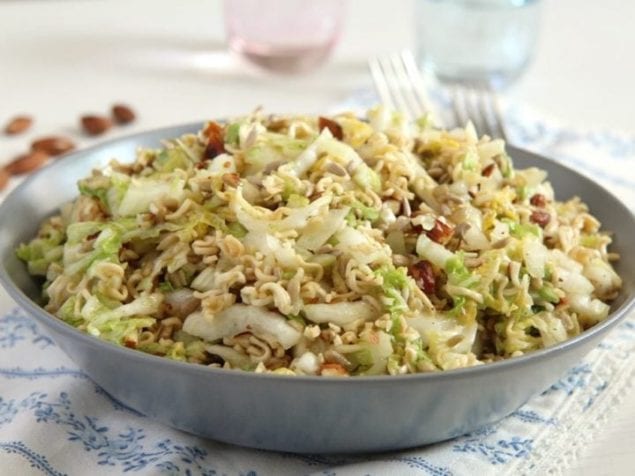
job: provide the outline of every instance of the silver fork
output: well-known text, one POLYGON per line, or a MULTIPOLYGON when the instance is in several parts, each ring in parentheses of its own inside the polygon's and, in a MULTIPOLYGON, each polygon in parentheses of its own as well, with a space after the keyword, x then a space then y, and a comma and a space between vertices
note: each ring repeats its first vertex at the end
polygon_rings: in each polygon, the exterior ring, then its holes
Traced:
MULTIPOLYGON (((389 109, 400 111, 409 119, 415 119, 431 112, 437 126, 444 127, 442 117, 435 109, 427 94, 426 83, 411 52, 407 50, 397 54, 369 59, 369 69, 382 104, 389 109)), ((458 127, 464 127, 470 119, 479 134, 486 134, 491 137, 506 139, 506 135, 501 113, 496 96, 489 88, 470 83, 463 83, 450 86, 450 94, 452 102, 452 117, 450 123, 458 127)))
POLYGON ((505 129, 500 106, 496 95, 488 85, 468 82, 453 84, 449 88, 451 97, 454 123, 463 127, 468 121, 472 121, 479 135, 486 134, 493 138, 500 138, 507 141, 507 135, 505 129))
POLYGON ((421 73, 411 52, 406 50, 400 53, 383 56, 370 59, 368 63, 371 74, 382 104, 388 109, 401 112, 410 120, 414 120, 428 113, 432 114, 435 119, 435 123, 440 126, 440 118, 436 113, 435 109, 427 94, 425 82, 421 73))

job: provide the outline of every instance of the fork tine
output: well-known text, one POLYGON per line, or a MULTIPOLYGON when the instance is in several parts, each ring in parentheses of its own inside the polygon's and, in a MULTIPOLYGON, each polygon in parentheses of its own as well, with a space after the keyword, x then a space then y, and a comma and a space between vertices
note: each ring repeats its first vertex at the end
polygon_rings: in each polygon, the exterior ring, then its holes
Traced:
POLYGON ((410 120, 418 118, 428 112, 432 114, 437 125, 442 125, 440 119, 427 95, 424 81, 411 52, 406 50, 399 54, 394 54, 370 59, 368 65, 377 91, 384 106, 402 113, 410 120))
POLYGON ((496 94, 487 88, 479 88, 478 90, 480 114, 486 127, 484 130, 491 138, 500 138, 507 141, 504 123, 496 94))
POLYGON ((493 116, 495 120, 495 124, 494 128, 498 137, 508 142, 506 130, 504 125, 504 121, 499 102, 498 97, 496 94, 489 92, 490 101, 490 105, 493 112, 493 116))
POLYGON ((479 135, 485 134, 493 138, 500 138, 507 141, 506 132, 504 126, 504 122, 496 94, 488 87, 480 84, 464 83, 462 85, 456 84, 450 87, 450 93, 456 122, 464 126, 468 119, 472 121, 479 135))
POLYGON ((416 61, 410 50, 403 50, 399 56, 400 62, 406 77, 406 82, 409 86, 414 100, 413 107, 417 107, 418 115, 420 116, 426 113, 430 113, 438 120, 434 106, 428 97, 426 86, 416 61))
POLYGON ((413 119, 416 119, 424 114, 424 110, 420 108, 414 88, 410 80, 404 64, 400 55, 391 55, 390 60, 392 68, 396 75, 396 78, 399 82, 401 86, 401 91, 404 102, 413 119))
POLYGON ((390 93, 397 110, 404 114, 407 119, 411 119, 411 113, 407 103, 408 103, 403 93, 404 89, 397 72, 394 67, 393 61, 390 56, 382 58, 379 58, 379 64, 383 72, 385 80, 388 86, 388 90, 390 93))
POLYGON ((455 85, 452 89, 452 101, 455 112, 461 127, 464 127, 468 120, 471 121, 479 135, 487 135, 491 137, 498 137, 496 122, 493 118, 490 106, 490 101, 491 97, 488 91, 483 89, 478 85, 466 82, 463 86, 455 85))
POLYGON ((486 135, 493 137, 492 131, 488 117, 487 104, 483 91, 478 85, 472 85, 469 87, 470 103, 470 116, 479 135, 486 135))
POLYGON ((430 112, 437 126, 444 127, 445 123, 437 108, 428 95, 428 87, 425 85, 430 82, 432 78, 425 79, 423 74, 417 65, 415 58, 410 50, 405 50, 401 52, 401 61, 403 65, 410 84, 411 89, 416 100, 419 106, 419 110, 424 114, 430 112))
POLYGON ((466 102, 465 93, 458 85, 454 85, 450 87, 450 93, 452 101, 452 108, 453 116, 455 127, 465 127, 465 126, 469 119, 466 106, 466 102))
POLYGON ((493 116, 491 100, 491 96, 488 91, 484 90, 480 90, 478 93, 479 99, 479 107, 483 121, 486 126, 483 131, 492 138, 498 137, 497 130, 497 121, 493 116))
POLYGON ((372 78, 381 101, 384 106, 389 109, 395 109, 395 104, 394 104, 383 72, 378 59, 376 58, 371 58, 368 63, 372 78))

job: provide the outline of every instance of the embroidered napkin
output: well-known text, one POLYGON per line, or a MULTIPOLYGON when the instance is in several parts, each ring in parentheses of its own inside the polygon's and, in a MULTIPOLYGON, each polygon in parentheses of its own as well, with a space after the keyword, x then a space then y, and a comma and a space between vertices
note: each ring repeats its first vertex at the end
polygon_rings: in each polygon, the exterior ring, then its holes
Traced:
MULTIPOLYGON (((543 393, 500 422, 447 442, 400 452, 359 456, 293 455, 240 448, 199 438, 156 423, 113 399, 90 380, 33 321, 0 290, 0 474, 91 475, 113 474, 222 475, 262 476, 269 475, 428 475, 432 476, 506 474, 560 474, 615 412, 635 375, 635 317, 631 316, 583 360, 543 393)), ((635 169, 623 165, 635 159, 635 139, 613 133, 576 131, 546 122, 522 109, 510 109, 505 116, 511 143, 553 156, 600 181, 633 208, 635 204, 635 169)))

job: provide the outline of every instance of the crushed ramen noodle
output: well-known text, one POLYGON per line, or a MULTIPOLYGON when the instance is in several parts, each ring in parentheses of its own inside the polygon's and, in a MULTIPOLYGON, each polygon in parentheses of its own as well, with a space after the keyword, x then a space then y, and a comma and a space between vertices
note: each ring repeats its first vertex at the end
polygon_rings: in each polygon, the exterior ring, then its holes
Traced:
POLYGON ((578 198, 557 202, 545 171, 535 168, 515 170, 502 141, 478 136, 470 123, 465 129, 439 130, 426 117, 412 123, 386 110, 373 109, 364 122, 350 113, 327 117, 265 115, 259 111, 225 124, 210 122, 198 133, 167 140, 161 149, 139 150, 135 163, 113 163, 78 182, 79 197, 41 225, 38 236, 16 250, 33 275, 42 276, 46 310, 84 332, 113 343, 171 359, 225 368, 290 375, 350 376, 428 372, 461 368, 513 357, 565 341, 606 318, 622 282, 609 262, 618 256, 607 251, 611 238, 578 198))

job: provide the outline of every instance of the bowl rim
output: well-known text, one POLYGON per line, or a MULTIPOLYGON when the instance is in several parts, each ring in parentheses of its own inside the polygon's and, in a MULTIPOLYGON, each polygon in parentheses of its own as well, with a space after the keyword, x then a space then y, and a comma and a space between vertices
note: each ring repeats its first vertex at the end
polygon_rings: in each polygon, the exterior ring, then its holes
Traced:
MULTIPOLYGON (((396 382, 409 382, 413 383, 471 378, 507 370, 511 367, 521 367, 550 358, 555 355, 576 347, 593 338, 606 332, 623 320, 635 306, 635 292, 628 295, 619 307, 609 314, 606 319, 574 337, 550 347, 544 348, 518 356, 476 366, 431 372, 394 375, 356 376, 348 378, 305 375, 290 375, 267 373, 259 373, 210 367, 194 363, 178 361, 117 345, 85 333, 70 325, 45 310, 27 296, 8 275, 4 263, 0 262, 0 283, 11 297, 25 310, 35 317, 40 324, 52 327, 55 332, 65 335, 71 340, 78 339, 88 346, 106 352, 113 352, 124 358, 132 359, 141 364, 152 365, 164 365, 168 371, 182 372, 186 371, 202 377, 241 380, 263 379, 277 383, 288 382, 323 385, 348 382, 346 385, 365 384, 374 384, 389 385, 396 382)), ((83 149, 72 152, 50 163, 28 177, 10 192, 0 204, 0 223, 6 212, 7 204, 34 180, 69 161, 76 160, 116 144, 145 136, 191 129, 192 133, 196 133, 208 120, 204 120, 151 129, 117 137, 83 149)), ((515 154, 520 153, 550 162, 562 168, 577 179, 595 186, 617 207, 635 222, 635 215, 623 202, 601 184, 580 173, 567 165, 541 154, 507 144, 506 148, 513 162, 515 154)))

